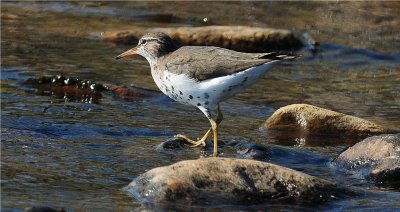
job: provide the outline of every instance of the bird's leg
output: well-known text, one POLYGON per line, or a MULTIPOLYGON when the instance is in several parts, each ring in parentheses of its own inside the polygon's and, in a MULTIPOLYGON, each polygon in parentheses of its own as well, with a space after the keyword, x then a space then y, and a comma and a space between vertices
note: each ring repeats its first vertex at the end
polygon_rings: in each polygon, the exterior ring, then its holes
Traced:
MULTIPOLYGON (((222 114, 220 110, 219 104, 218 103, 217 110, 217 117, 215 122, 213 119, 208 115, 210 114, 205 113, 211 124, 211 129, 213 133, 213 142, 214 146, 213 151, 213 156, 216 157, 218 156, 218 126, 221 122, 223 118, 222 114)), ((207 132, 211 132, 210 130, 207 132)))
POLYGON ((193 145, 191 146, 193 147, 202 146, 206 146, 205 141, 208 138, 204 138, 207 136, 207 137, 210 135, 207 135, 208 131, 200 140, 196 141, 193 140, 184 135, 180 134, 177 134, 176 137, 179 138, 180 138, 193 145))
POLYGON ((214 138, 213 139, 214 148, 213 149, 213 156, 216 157, 218 156, 218 125, 216 121, 214 121, 211 117, 209 120, 211 124, 214 138))
MULTIPOLYGON (((192 147, 202 146, 206 146, 205 140, 206 141, 213 131, 213 130, 211 127, 204 135, 200 140, 196 141, 193 140, 184 135, 179 134, 175 136, 182 139, 183 139, 189 143, 192 144, 192 147)), ((218 124, 222 122, 223 116, 220 110, 219 104, 218 103, 217 112, 217 117, 215 122, 218 124)), ((207 115, 207 118, 209 118, 209 115, 207 115)))
MULTIPOLYGON (((202 144, 201 145, 205 146, 205 142, 211 134, 214 131, 212 130, 214 129, 210 128, 199 141, 196 141, 202 144)), ((220 110, 219 103, 217 109, 217 114, 216 121, 215 121, 217 125, 220 124, 223 119, 223 116, 220 110)), ((193 146, 198 146, 201 144, 197 145, 197 144, 193 146)))

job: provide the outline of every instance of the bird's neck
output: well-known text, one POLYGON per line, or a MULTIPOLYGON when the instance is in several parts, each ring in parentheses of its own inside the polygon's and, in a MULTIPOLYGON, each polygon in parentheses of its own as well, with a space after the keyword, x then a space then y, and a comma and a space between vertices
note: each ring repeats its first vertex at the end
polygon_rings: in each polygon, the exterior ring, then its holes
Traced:
POLYGON ((146 58, 146 59, 148 62, 151 68, 152 72, 154 71, 152 70, 156 70, 158 65, 157 66, 158 62, 158 59, 156 58, 146 58))
POLYGON ((151 69, 151 73, 153 77, 154 78, 158 78, 158 79, 163 77, 162 68, 160 62, 161 61, 160 58, 146 58, 149 64, 151 69))

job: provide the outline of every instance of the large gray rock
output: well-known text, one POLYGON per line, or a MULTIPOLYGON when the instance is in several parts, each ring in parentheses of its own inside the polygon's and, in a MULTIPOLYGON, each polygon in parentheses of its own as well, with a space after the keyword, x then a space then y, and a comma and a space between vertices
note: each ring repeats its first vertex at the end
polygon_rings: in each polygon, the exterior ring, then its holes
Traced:
POLYGON ((161 204, 179 202, 177 203, 188 205, 221 204, 227 203, 232 204, 239 203, 244 203, 248 204, 280 200, 289 200, 311 202, 322 202, 334 199, 343 194, 334 184, 326 180, 320 179, 294 170, 268 163, 252 160, 228 158, 204 158, 206 159, 191 160, 179 162, 169 166, 163 167, 155 168, 141 175, 128 185, 126 189, 138 199, 145 202, 161 204))
POLYGON ((392 181, 399 186, 400 184, 400 134, 385 134, 383 135, 369 137, 349 148, 340 154, 334 162, 344 168, 360 172, 368 178, 371 178, 379 182, 386 181, 392 181))
POLYGON ((392 132, 389 129, 369 121, 359 118, 341 113, 336 112, 311 105, 305 104, 292 104, 279 109, 264 123, 264 127, 270 130, 286 130, 295 131, 298 136, 317 135, 342 136, 365 136, 392 132))
POLYGON ((163 32, 169 35, 174 39, 178 41, 183 45, 203 45, 218 46, 239 51, 252 52, 264 52, 272 50, 290 50, 297 49, 303 46, 301 39, 288 30, 255 27, 239 26, 206 26, 204 27, 185 27, 163 28, 134 28, 128 31, 108 32, 96 35, 96 37, 105 40, 115 42, 135 44, 139 38, 148 32, 163 32))

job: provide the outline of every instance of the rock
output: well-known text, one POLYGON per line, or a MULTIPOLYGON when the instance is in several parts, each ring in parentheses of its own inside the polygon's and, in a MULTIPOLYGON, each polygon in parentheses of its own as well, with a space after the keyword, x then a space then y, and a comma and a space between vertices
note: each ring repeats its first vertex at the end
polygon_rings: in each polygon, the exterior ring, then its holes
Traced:
POLYGON ((250 159, 264 161, 268 160, 271 156, 271 150, 265 146, 260 144, 242 143, 244 144, 239 144, 234 147, 238 150, 236 151, 246 159, 250 159))
POLYGON ((158 145, 157 145, 156 149, 163 150, 170 149, 168 150, 177 149, 181 149, 187 145, 189 144, 185 141, 186 140, 179 138, 176 137, 169 139, 163 142, 158 145))
MULTIPOLYGON (((185 140, 181 138, 175 137, 168 139, 167 140, 162 142, 156 146, 156 149, 161 150, 178 150, 186 148, 192 149, 193 148, 192 145, 185 140)), ((212 139, 208 139, 205 143, 206 143, 206 147, 200 146, 197 148, 203 148, 204 150, 211 151, 211 156, 212 154, 213 148, 213 144, 212 139)), ((218 143, 219 148, 222 148, 223 146, 228 145, 225 141, 221 140, 219 140, 218 143)))
POLYGON ((102 86, 107 90, 111 91, 114 95, 127 101, 136 101, 144 98, 148 98, 152 97, 161 96, 161 93, 156 91, 137 87, 129 86, 124 86, 116 85, 108 83, 103 83, 102 86))
POLYGON ((1 19, 6 20, 15 20, 19 19, 19 16, 12 14, 6 13, 2 13, 1 15, 1 19))
POLYGON ((334 162, 338 165, 349 170, 359 171, 368 178, 379 182, 386 181, 392 181, 400 187, 400 133, 398 134, 386 134, 369 137, 349 148, 340 154, 334 162))
POLYGON ((279 109, 270 117, 266 121, 263 126, 270 130, 279 130, 292 131, 292 133, 301 137, 309 135, 326 135, 334 137, 347 136, 355 136, 366 137, 366 136, 391 132, 391 130, 377 124, 363 119, 329 110, 306 104, 292 104, 279 109))
POLYGON ((292 50, 301 48, 303 45, 301 38, 295 36, 291 31, 278 29, 254 27, 240 26, 207 26, 203 27, 187 27, 165 28, 152 28, 148 29, 142 28, 135 28, 129 31, 111 32, 107 32, 93 35, 97 38, 109 41, 123 43, 127 43, 134 45, 141 36, 148 32, 164 32, 183 45, 201 45, 218 46, 239 51, 252 52, 265 52, 273 50, 292 50))
POLYGON ((29 212, 66 212, 66 210, 64 208, 56 209, 46 206, 34 206, 26 208, 25 209, 24 211, 29 212))
POLYGON ((161 95, 161 93, 156 91, 137 87, 116 85, 108 83, 97 83, 93 81, 89 80, 82 80, 77 78, 69 77, 68 78, 60 75, 50 77, 46 76, 38 78, 30 78, 26 80, 24 84, 31 86, 37 89, 36 93, 40 95, 51 95, 57 98, 61 98, 68 99, 68 101, 80 101, 96 103, 102 98, 101 91, 107 90, 110 91, 117 97, 127 101, 136 101, 145 98, 155 97, 161 95))
POLYGON ((25 84, 36 88, 36 93, 40 95, 51 96, 58 98, 63 98, 67 101, 80 101, 94 103, 98 103, 102 96, 100 92, 104 89, 102 85, 98 83, 87 80, 82 80, 75 78, 67 77, 60 75, 50 77, 45 76, 38 78, 30 78, 23 83, 25 84))
POLYGON ((334 184, 326 180, 321 179, 293 170, 273 164, 252 160, 228 158, 202 158, 204 159, 182 161, 168 166, 155 168, 141 175, 129 184, 125 189, 131 194, 141 201, 163 205, 169 203, 174 204, 178 203, 184 205, 233 204, 245 204, 259 203, 271 201, 282 201, 317 202, 324 202, 338 197, 344 194, 342 189, 338 189, 334 184))

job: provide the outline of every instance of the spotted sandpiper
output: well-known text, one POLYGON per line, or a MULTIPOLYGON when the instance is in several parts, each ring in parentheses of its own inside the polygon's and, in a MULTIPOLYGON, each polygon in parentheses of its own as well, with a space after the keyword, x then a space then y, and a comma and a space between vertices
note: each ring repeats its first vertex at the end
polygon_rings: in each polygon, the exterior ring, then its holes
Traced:
POLYGON ((261 78, 273 65, 280 61, 294 58, 294 56, 282 55, 275 53, 244 53, 213 46, 185 46, 179 47, 167 34, 159 33, 147 33, 140 39, 137 46, 117 56, 116 59, 132 56, 138 54, 146 58, 150 65, 152 77, 160 90, 169 97, 181 103, 195 106, 201 110, 211 123, 211 127, 200 140, 195 141, 183 135, 179 134, 176 136, 185 140, 193 146, 206 146, 205 142, 213 132, 214 143, 213 156, 218 156, 218 126, 223 118, 220 110, 219 103, 231 97, 245 88, 251 85, 261 78), (213 108, 217 110, 216 117, 212 112, 213 108))

